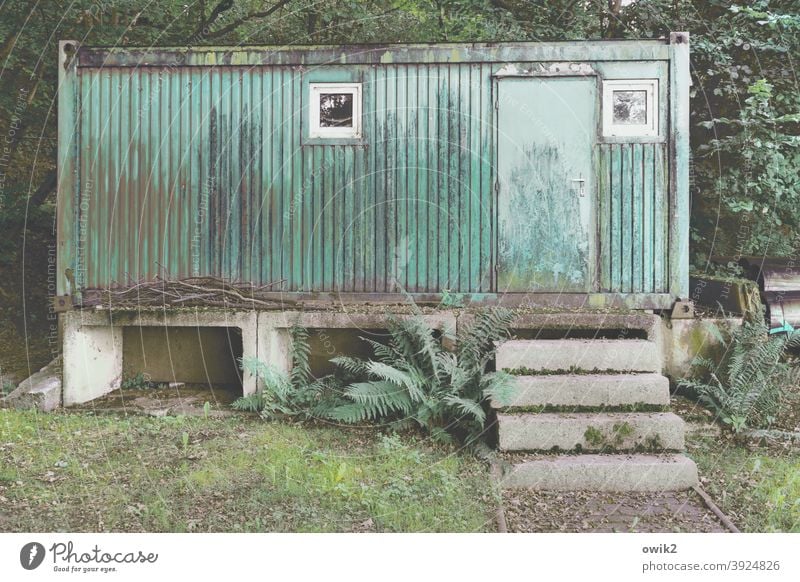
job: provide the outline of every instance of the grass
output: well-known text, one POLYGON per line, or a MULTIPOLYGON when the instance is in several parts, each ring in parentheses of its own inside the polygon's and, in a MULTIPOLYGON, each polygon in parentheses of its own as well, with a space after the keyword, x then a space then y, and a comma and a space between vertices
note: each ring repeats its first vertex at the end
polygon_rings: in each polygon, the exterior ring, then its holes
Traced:
POLYGON ((385 436, 375 431, 280 424, 242 416, 219 418, 118 416, 71 413, 42 414, 0 409, 0 531, 163 531, 167 532, 334 531, 483 531, 495 529, 491 517, 495 500, 482 462, 410 436, 385 436))
POLYGON ((703 487, 709 492, 714 500, 742 531, 753 532, 800 532, 800 450, 773 447, 751 449, 739 445, 732 439, 725 441, 707 437, 695 437, 689 443, 689 454, 697 463, 703 487))

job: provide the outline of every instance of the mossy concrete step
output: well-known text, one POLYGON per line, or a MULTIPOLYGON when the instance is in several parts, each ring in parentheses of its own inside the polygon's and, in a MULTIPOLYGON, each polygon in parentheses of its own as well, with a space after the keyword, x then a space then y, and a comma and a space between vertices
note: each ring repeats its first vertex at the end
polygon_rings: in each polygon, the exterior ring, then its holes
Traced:
POLYGON ((641 450, 651 451, 664 450, 682 450, 684 446, 684 421, 673 413, 531 413, 511 414, 498 413, 499 449, 506 451, 549 451, 554 449, 566 451, 641 450))
POLYGON ((631 372, 661 372, 662 366, 661 356, 657 343, 647 340, 562 339, 558 340, 511 340, 499 345, 496 354, 496 366, 498 370, 527 370, 539 372, 567 372, 573 370, 631 372))
POLYGON ((661 406, 670 405, 669 381, 664 375, 653 373, 636 373, 634 374, 599 374, 583 375, 579 374, 520 376, 515 378, 515 385, 506 398, 495 398, 490 402, 494 408, 540 406, 566 406, 605 407, 641 404, 661 406))
POLYGON ((697 466, 691 459, 679 454, 664 455, 616 454, 612 455, 563 455, 537 458, 517 463, 503 475, 500 485, 505 488, 522 488, 557 491, 582 490, 624 492, 650 492, 684 490, 698 484, 697 466))

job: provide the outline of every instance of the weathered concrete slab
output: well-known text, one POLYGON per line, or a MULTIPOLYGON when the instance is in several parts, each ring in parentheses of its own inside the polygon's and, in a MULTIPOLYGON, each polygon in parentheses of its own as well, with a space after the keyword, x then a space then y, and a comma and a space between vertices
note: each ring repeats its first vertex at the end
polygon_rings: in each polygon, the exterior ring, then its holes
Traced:
MULTIPOLYGON (((84 403, 117 389, 121 383, 123 367, 123 329, 128 328, 192 328, 196 330, 208 327, 238 328, 241 332, 243 357, 256 356, 258 352, 257 311, 236 311, 220 309, 194 309, 188 308, 165 311, 95 310, 73 310, 63 314, 64 339, 63 400, 65 406, 84 403)), ((242 375, 242 390, 245 395, 256 392, 256 378, 245 371, 242 375)), ((175 380, 184 380, 176 372, 175 380)), ((186 365, 194 365, 198 362, 186 362, 186 365)))
MULTIPOLYGON (((584 330, 619 330, 623 336, 635 331, 640 331, 646 334, 648 340, 657 341, 659 337, 661 320, 657 315, 635 311, 628 313, 589 312, 572 310, 567 310, 560 312, 536 313, 528 313, 520 312, 514 321, 512 328, 520 330, 567 330, 571 331, 584 330)), ((459 325, 468 322, 473 316, 469 313, 459 316, 459 325)))
POLYGON ((493 399, 490 404, 495 408, 507 407, 548 406, 575 406, 596 407, 641 404, 666 406, 670 403, 669 380, 664 375, 653 373, 639 374, 565 374, 516 377, 514 390, 506 400, 493 399))
POLYGON ((119 388, 122 374, 122 328, 109 325, 93 315, 78 311, 64 313, 63 368, 63 404, 67 406, 86 402, 119 388))
POLYGON ((724 348, 721 339, 728 338, 733 331, 742 325, 742 317, 737 318, 700 318, 680 320, 680 319, 671 320, 664 330, 665 342, 664 340, 665 367, 667 375, 677 381, 692 374, 693 360, 699 356, 715 359, 721 357, 724 348))
POLYGON ((57 357, 49 364, 19 384, 17 388, 0 401, 4 407, 23 409, 36 409, 42 411, 51 411, 61 406, 62 400, 61 359, 57 357))
POLYGON ((515 465, 502 479, 500 485, 504 488, 525 488, 562 491, 577 490, 612 491, 670 491, 687 489, 698 483, 697 467, 692 460, 682 455, 620 455, 591 455, 557 456, 526 461, 515 465))
POLYGON ((526 414, 498 414, 499 448, 505 451, 548 451, 556 448, 566 451, 579 449, 586 451, 597 451, 609 448, 616 450, 632 450, 641 446, 646 450, 682 450, 684 446, 684 421, 673 413, 585 413, 577 414, 555 413, 530 413, 526 414))
MULTIPOLYGON (((390 310, 372 311, 328 311, 261 311, 258 316, 258 356, 261 361, 268 363, 280 370, 287 371, 291 369, 291 342, 290 329, 295 325, 311 330, 382 330, 387 328, 387 318, 391 316, 401 319, 411 317, 409 313, 395 313, 390 310)), ((425 313, 420 316, 434 329, 439 330, 444 338, 453 338, 456 333, 456 311, 438 311, 434 313, 425 313)), ((340 351, 337 347, 324 339, 321 343, 312 337, 310 343, 312 347, 319 345, 323 351, 322 357, 329 359, 337 355, 351 355, 340 351)), ((311 353, 312 361, 316 354, 311 353)))
POLYGON ((512 340, 499 345, 496 356, 496 368, 505 370, 560 371, 581 370, 590 371, 647 372, 661 372, 662 366, 661 354, 657 343, 646 340, 564 339, 562 340, 512 340))

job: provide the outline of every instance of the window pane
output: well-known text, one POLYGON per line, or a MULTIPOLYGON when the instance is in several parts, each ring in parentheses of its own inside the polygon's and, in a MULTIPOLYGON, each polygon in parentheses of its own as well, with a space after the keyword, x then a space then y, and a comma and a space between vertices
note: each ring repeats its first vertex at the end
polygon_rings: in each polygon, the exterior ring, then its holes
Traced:
POLYGON ((353 127, 353 93, 320 93, 320 127, 353 127))
POLYGON ((641 90, 630 90, 626 91, 613 91, 613 123, 618 124, 645 125, 647 122, 647 91, 641 90))

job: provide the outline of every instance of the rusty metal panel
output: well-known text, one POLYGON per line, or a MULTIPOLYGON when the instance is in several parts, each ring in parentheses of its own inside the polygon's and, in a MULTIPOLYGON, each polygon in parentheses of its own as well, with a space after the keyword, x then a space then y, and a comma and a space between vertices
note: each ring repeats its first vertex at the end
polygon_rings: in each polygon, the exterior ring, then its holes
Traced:
POLYGON ((319 144, 303 139, 302 122, 307 112, 301 71, 288 67, 181 67, 166 71, 149 68, 113 67, 79 69, 80 172, 87 186, 80 216, 87 226, 81 287, 94 288, 125 284, 158 276, 181 277, 208 275, 265 283, 283 279, 285 291, 435 292, 444 289, 461 292, 487 292, 491 284, 489 256, 492 232, 489 144, 491 127, 490 96, 472 87, 489 78, 489 67, 395 65, 363 70, 366 144, 319 144))
MULTIPOLYGON (((77 289, 122 285, 144 279, 209 275, 264 283, 283 280, 282 290, 307 293, 422 294, 452 292, 479 294, 508 291, 497 282, 498 246, 498 208, 493 162, 497 147, 492 74, 505 62, 586 60, 614 62, 615 69, 650 59, 666 62, 670 55, 666 41, 642 43, 577 43, 388 47, 335 52, 331 47, 274 51, 257 48, 151 49, 79 49, 77 65, 65 70, 60 97, 59 270, 74 269, 77 289), (362 81, 363 85, 363 138, 353 143, 314 143, 308 139, 308 79, 322 80, 362 81)), ((624 294, 627 302, 636 303, 636 295, 674 293, 670 285, 669 144, 597 144, 586 178, 598 178, 587 192, 598 197, 586 223, 585 284, 570 286, 569 291, 624 294)), ((536 286, 533 291, 565 290, 564 286, 536 286)), ((542 166, 546 159, 535 155, 531 164, 542 166)), ((513 240, 519 250, 531 239, 513 240)), ((574 231, 565 226, 563 235, 574 238, 574 231)), ((62 280, 61 294, 71 290, 62 280)))
POLYGON ((666 143, 608 143, 598 145, 598 181, 600 185, 599 215, 601 290, 625 293, 662 293, 668 290, 666 247, 668 211, 665 160, 666 143))

